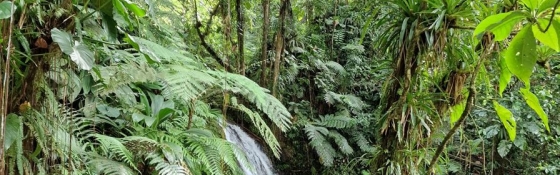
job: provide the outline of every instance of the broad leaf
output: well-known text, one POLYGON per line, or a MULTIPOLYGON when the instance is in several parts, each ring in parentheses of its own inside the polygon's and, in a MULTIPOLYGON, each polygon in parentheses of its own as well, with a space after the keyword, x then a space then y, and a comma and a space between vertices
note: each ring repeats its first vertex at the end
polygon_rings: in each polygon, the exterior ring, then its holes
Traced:
POLYGON ((538 100, 537 96, 531 92, 530 91, 527 87, 527 89, 522 88, 524 89, 520 89, 520 91, 526 102, 539 116, 541 119, 547 131, 550 132, 550 130, 548 122, 548 117, 546 113, 544 111, 538 100))
POLYGON ((92 4, 94 8, 98 11, 103 13, 104 14, 109 15, 112 19, 113 13, 113 3, 110 2, 112 1, 102 0, 91 0, 90 4, 92 4))
POLYGON ((461 116, 465 109, 466 105, 466 99, 460 103, 452 107, 451 108, 451 114, 450 123, 452 127, 456 121, 457 122, 461 116))
POLYGON ((9 114, 6 119, 5 131, 4 148, 6 150, 8 150, 15 141, 23 139, 23 137, 22 139, 23 133, 21 133, 20 127, 22 127, 22 123, 20 117, 14 114, 9 114))
POLYGON ((517 147, 522 150, 525 150, 526 146, 527 148, 527 143, 526 139, 524 135, 521 135, 517 137, 513 144, 517 147))
POLYGON ((509 83, 511 79, 511 73, 508 68, 506 63, 505 58, 501 57, 500 60, 500 68, 501 70, 499 84, 499 95, 502 96, 503 92, 509 83))
POLYGON ((533 10, 537 9, 540 5, 540 2, 543 0, 522 0, 520 1, 530 9, 533 10))
POLYGON ((139 122, 145 119, 146 118, 148 117, 143 114, 138 113, 134 113, 132 116, 133 122, 139 122))
POLYGON ((13 12, 12 9, 12 3, 9 1, 4 1, 0 3, 0 19, 4 19, 9 18, 13 15, 17 8, 17 6, 14 6, 13 12))
POLYGON ((146 116, 144 119, 145 123, 147 127, 151 127, 155 121, 157 119, 154 117, 150 116, 146 116))
POLYGON ((543 0, 545 1, 541 3, 538 9, 539 14, 540 13, 547 10, 552 10, 557 1, 558 0, 543 0))
POLYGON ((504 140, 501 140, 498 146, 497 150, 499 154, 501 157, 505 157, 509 152, 512 146, 512 143, 508 142, 504 140))
POLYGON ((508 133, 510 140, 513 141, 515 140, 516 132, 516 123, 515 118, 514 118, 512 113, 506 108, 500 105, 498 102, 494 101, 494 103, 493 101, 494 107, 498 115, 500 120, 508 133))
POLYGON ((89 70, 93 67, 93 53, 84 45, 72 39, 71 35, 67 33, 56 28, 51 30, 51 36, 54 42, 58 43, 59 46, 64 53, 70 56, 71 60, 77 64, 80 69, 89 70), (72 45, 72 41, 75 43, 72 45))
POLYGON ((517 11, 513 11, 498 23, 493 24, 489 26, 486 30, 491 32, 495 35, 494 40, 497 41, 502 41, 506 39, 510 36, 511 32, 516 24, 524 18, 525 18, 525 14, 521 12, 517 11))
POLYGON ((60 31, 59 29, 55 28, 51 30, 51 36, 54 42, 58 43, 59 46, 63 52, 67 54, 71 54, 73 51, 72 47, 73 41, 73 40, 70 34, 66 32, 60 31))
POLYGON ((524 13, 517 11, 513 11, 515 12, 502 13, 494 15, 489 16, 482 21, 477 26, 474 31, 473 36, 478 39, 477 41, 482 38, 482 36, 486 31, 490 31, 496 35, 495 40, 499 41, 505 39, 510 34, 512 29, 514 25, 522 19, 525 15, 524 13))
POLYGON ((93 53, 86 46, 82 44, 75 40, 75 44, 73 48, 72 46, 73 51, 70 55, 71 60, 75 62, 78 66, 80 68, 84 70, 89 70, 92 68, 93 64, 93 58, 94 60, 93 53))
POLYGON ((129 1, 130 0, 120 0, 128 10, 135 14, 136 16, 140 17, 144 17, 146 15, 146 11, 138 6, 138 5, 134 3, 129 1))
POLYGON ((104 104, 99 104, 101 105, 97 105, 96 107, 99 112, 107 116, 115 118, 116 117, 120 116, 120 109, 109 106, 104 104))
POLYGON ((530 77, 532 73, 534 67, 537 61, 536 42, 531 29, 531 26, 528 25, 523 28, 513 39, 509 46, 506 50, 504 55, 506 62, 507 66, 511 73, 517 77, 524 82, 526 87, 530 87, 530 77))
POLYGON ((127 20, 128 23, 129 20, 128 14, 123 3, 119 0, 113 0, 113 5, 115 8, 117 13, 119 14, 127 20))
POLYGON ((556 20, 552 20, 552 23, 545 33, 542 32, 540 28, 545 29, 548 24, 549 24, 549 20, 547 19, 540 19, 539 18, 538 23, 532 25, 532 29, 535 37, 537 39, 545 45, 553 49, 557 52, 560 52, 560 23, 556 20))

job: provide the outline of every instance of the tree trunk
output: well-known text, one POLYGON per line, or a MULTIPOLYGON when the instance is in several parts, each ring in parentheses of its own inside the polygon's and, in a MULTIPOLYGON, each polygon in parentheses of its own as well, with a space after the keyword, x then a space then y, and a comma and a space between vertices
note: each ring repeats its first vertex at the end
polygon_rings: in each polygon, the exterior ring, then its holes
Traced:
MULTIPOLYGON (((14 22, 14 18, 15 17, 11 16, 8 23, 3 22, 1 28, 3 36, 7 36, 7 43, 5 56, 4 54, 0 54, 1 58, 0 59, 6 58, 4 64, 0 64, 4 67, 1 68, 3 73, 0 75, 4 76, 1 79, 2 87, 0 93, 0 143, 3 143, 0 147, 0 174, 6 174, 5 169, 6 162, 5 161, 4 141, 5 137, 6 119, 8 114, 9 102, 9 85, 11 73, 10 68, 11 57, 12 47, 12 34, 14 22)), ((12 4, 10 10, 13 11, 15 10, 15 4, 12 4)))
POLYGON ((284 48, 284 27, 287 10, 290 7, 287 7, 289 3, 289 0, 282 0, 282 5, 280 9, 280 26, 275 39, 275 55, 274 66, 273 79, 272 92, 273 96, 278 97, 278 91, 277 89, 278 79, 280 68, 280 64, 282 56, 283 46, 284 48))
POLYGON ((244 50, 244 19, 243 10, 241 4, 241 0, 236 0, 237 23, 237 31, 238 53, 238 57, 239 71, 241 75, 245 75, 245 69, 244 50))
POLYGON ((267 72, 266 61, 268 57, 268 40, 269 20, 269 6, 270 0, 262 0, 263 16, 264 17, 263 22, 262 32, 261 55, 261 71, 260 84, 262 87, 266 87, 266 78, 267 72))

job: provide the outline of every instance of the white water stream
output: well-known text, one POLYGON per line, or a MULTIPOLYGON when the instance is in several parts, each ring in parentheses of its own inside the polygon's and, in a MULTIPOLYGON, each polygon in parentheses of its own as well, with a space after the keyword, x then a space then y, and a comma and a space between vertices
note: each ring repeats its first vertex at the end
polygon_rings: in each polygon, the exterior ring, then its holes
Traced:
POLYGON ((254 172, 246 166, 242 164, 241 166, 245 174, 246 175, 274 175, 276 174, 273 167, 271 161, 263 151, 261 147, 257 142, 238 126, 228 122, 225 132, 227 140, 233 143, 239 147, 246 155, 248 161, 254 168, 254 172))

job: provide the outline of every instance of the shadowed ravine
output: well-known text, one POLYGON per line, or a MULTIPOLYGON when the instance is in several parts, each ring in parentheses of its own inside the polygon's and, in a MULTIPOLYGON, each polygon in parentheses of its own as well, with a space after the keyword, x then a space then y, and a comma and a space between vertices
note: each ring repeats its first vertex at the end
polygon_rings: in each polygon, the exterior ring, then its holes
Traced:
POLYGON ((254 172, 246 166, 242 165, 243 170, 246 175, 274 175, 276 174, 271 162, 271 161, 263 151, 261 147, 257 142, 238 126, 229 122, 225 131, 226 135, 226 139, 231 142, 238 146, 246 155, 248 162, 253 166, 255 170, 254 172))

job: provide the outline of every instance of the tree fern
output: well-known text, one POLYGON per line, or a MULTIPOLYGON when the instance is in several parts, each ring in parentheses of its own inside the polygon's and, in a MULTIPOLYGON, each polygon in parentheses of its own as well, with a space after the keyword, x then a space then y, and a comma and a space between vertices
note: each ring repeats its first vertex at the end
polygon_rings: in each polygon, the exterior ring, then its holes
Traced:
POLYGON ((285 107, 281 102, 271 95, 267 93, 268 91, 257 84, 253 81, 244 76, 240 75, 221 72, 209 72, 214 76, 223 78, 227 82, 224 84, 218 84, 222 88, 237 94, 240 94, 252 103, 260 110, 264 112, 275 125, 279 127, 282 131, 286 131, 289 127, 291 123, 291 115, 285 107))
MULTIPOLYGON (((340 129, 348 128, 355 125, 356 124, 356 120, 353 118, 348 117, 347 111, 346 114, 347 115, 339 115, 333 114, 322 116, 321 115, 319 121, 317 121, 317 124, 322 126, 340 129)), ((345 113, 344 111, 340 112, 339 113, 345 113)))
POLYGON ((360 98, 353 95, 346 94, 348 95, 339 94, 332 92, 328 91, 324 96, 324 99, 327 103, 332 104, 340 104, 346 106, 348 106, 353 112, 360 111, 365 107, 367 107, 366 103, 363 102, 360 98))
POLYGON ((165 47, 158 44, 142 38, 129 35, 125 40, 130 44, 137 50, 145 55, 148 61, 165 62, 182 62, 186 63, 190 65, 196 65, 200 66, 201 64, 188 57, 178 53, 165 47))
POLYGON ((217 81, 219 80, 205 72, 201 71, 195 69, 177 65, 167 65, 162 69, 162 73, 160 75, 164 83, 164 88, 163 95, 169 98, 174 99, 178 99, 187 102, 200 96, 204 93, 211 87, 217 83, 217 81))
POLYGON ((334 159, 336 156, 337 152, 327 140, 325 136, 329 132, 327 128, 314 126, 312 125, 305 125, 304 129, 309 139, 312 139, 309 143, 312 147, 317 153, 317 154, 320 158, 320 162, 325 165, 328 166, 332 166, 334 163, 334 159))

